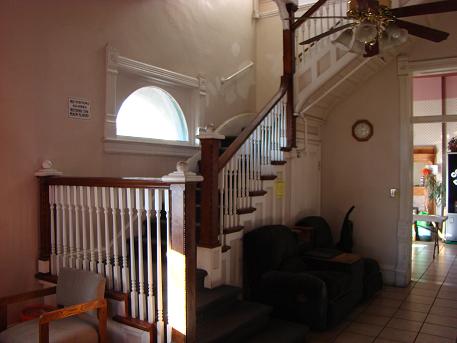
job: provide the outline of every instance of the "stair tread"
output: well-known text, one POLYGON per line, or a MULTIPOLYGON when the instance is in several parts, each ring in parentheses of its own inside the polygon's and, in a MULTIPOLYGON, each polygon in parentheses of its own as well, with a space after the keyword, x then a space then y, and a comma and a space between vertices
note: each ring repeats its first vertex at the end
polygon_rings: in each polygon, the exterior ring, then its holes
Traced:
POLYGON ((265 305, 261 304, 242 301, 237 301, 231 308, 217 316, 213 316, 203 321, 197 321, 197 342, 201 343, 220 342, 240 342, 251 336, 266 325, 271 308, 265 305))
POLYGON ((309 330, 307 326, 297 323, 284 321, 279 319, 273 318, 268 323, 266 329, 247 340, 247 343, 274 343, 278 342, 285 343, 301 343, 306 342, 306 337, 309 330))
POLYGON ((241 208, 237 209, 237 214, 245 214, 252 213, 257 210, 256 209, 255 207, 249 207, 245 208, 241 208))
POLYGON ((256 191, 251 191, 249 192, 249 196, 254 197, 266 195, 268 192, 264 190, 260 190, 256 191))
POLYGON ((273 174, 268 174, 270 175, 261 175, 260 178, 262 180, 273 180, 277 178, 277 176, 273 174))
POLYGON ((227 285, 223 285, 212 289, 204 288, 198 290, 197 295, 197 313, 199 313, 209 310, 207 309, 215 308, 231 299, 231 298, 236 299, 239 294, 241 293, 241 289, 237 287, 227 285))
POLYGON ((233 233, 238 232, 244 229, 244 226, 240 226, 242 225, 238 226, 235 226, 227 228, 224 228, 223 231, 224 234, 229 234, 233 233))

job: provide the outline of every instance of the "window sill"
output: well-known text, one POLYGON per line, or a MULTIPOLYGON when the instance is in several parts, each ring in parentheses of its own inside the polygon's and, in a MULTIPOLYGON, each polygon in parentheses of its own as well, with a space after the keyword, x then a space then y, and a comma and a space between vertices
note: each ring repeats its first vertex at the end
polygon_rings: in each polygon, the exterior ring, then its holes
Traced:
POLYGON ((134 154, 158 156, 167 156, 190 157, 200 150, 200 146, 196 144, 192 144, 188 142, 170 141, 166 141, 150 139, 144 139, 129 137, 119 137, 115 138, 104 138, 104 151, 108 153, 134 154))

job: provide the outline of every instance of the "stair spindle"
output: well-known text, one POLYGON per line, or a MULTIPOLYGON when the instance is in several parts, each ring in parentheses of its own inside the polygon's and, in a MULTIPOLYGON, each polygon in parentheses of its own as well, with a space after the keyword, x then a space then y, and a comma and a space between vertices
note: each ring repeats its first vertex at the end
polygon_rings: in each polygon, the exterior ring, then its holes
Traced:
POLYGON ((114 291, 121 291, 121 270, 119 262, 118 234, 117 220, 118 204, 114 188, 110 187, 109 191, 110 197, 110 203, 112 214, 112 227, 113 249, 113 259, 114 263, 113 268, 113 273, 114 291))
POLYGON ((162 252, 162 234, 161 219, 163 195, 163 191, 155 188, 154 193, 156 220, 156 229, 157 263, 157 281, 156 285, 157 289, 157 328, 158 342, 163 342, 165 337, 164 328, 164 324, 163 287, 163 275, 162 252))
POLYGON ((101 224, 101 212, 99 194, 99 189, 98 187, 94 187, 94 199, 95 203, 96 221, 97 243, 97 251, 98 255, 97 266, 97 272, 102 275, 105 276, 105 271, 103 261, 102 236, 101 229, 102 231, 101 224))
POLYGON ((62 209, 62 237, 63 255, 62 266, 67 268, 68 264, 68 254, 67 235, 67 227, 66 212, 67 208, 64 193, 65 195, 65 188, 64 186, 60 186, 60 197, 62 209))
POLYGON ((128 258, 127 247, 126 234, 125 211, 125 194, 123 188, 118 188, 118 196, 120 217, 121 229, 121 238, 122 260, 122 291, 127 294, 130 290, 129 277, 128 258))
POLYGON ((95 233, 94 226, 93 211, 94 205, 93 205, 91 193, 95 194, 93 197, 95 202, 96 188, 86 187, 87 203, 88 212, 89 216, 89 236, 90 258, 90 271, 95 272, 97 264, 96 258, 95 241, 95 233))
POLYGON ((56 273, 58 275, 60 270, 63 265, 63 231, 62 218, 63 208, 61 198, 60 196, 61 192, 60 188, 63 186, 55 186, 54 191, 56 203, 56 250, 57 254, 56 273))
MULTIPOLYGON (((132 318, 138 318, 138 297, 136 277, 135 246, 134 223, 134 199, 132 193, 133 189, 127 188, 127 206, 129 214, 129 229, 130 251, 130 255, 131 289, 130 296, 131 308, 131 314, 132 318)), ((141 222, 141 217, 137 220, 141 222)))
MULTIPOLYGON (((150 189, 144 189, 144 204, 146 216, 146 226, 147 256, 147 275, 148 279, 147 296, 147 306, 148 322, 152 323, 155 319, 155 299, 153 289, 153 276, 152 243, 151 227, 152 213, 152 201, 153 201, 150 189)), ((161 268, 160 267, 157 261, 157 269, 161 268)))
POLYGON ((80 216, 80 206, 78 202, 78 196, 77 187, 73 185, 73 203, 75 215, 75 227, 76 249, 76 254, 75 265, 76 269, 81 269, 82 267, 81 250, 81 237, 80 216))
POLYGON ((49 186, 49 196, 50 218, 50 227, 51 235, 50 233, 51 243, 50 261, 51 269, 51 274, 56 276, 57 272, 57 266, 56 245, 55 214, 55 208, 56 204, 55 193, 55 186, 49 186))
POLYGON ((80 186, 78 187, 79 191, 79 199, 81 208, 81 212, 82 234, 82 266, 83 270, 89 270, 89 259, 87 245, 87 240, 86 211, 84 192, 84 187, 80 186))
MULTIPOLYGON (((136 198, 137 220, 137 226, 138 248, 138 263, 139 285, 139 296, 138 294, 139 302, 139 316, 140 320, 146 320, 146 299, 145 288, 144 271, 143 248, 142 225, 142 215, 144 211, 143 199, 143 195, 140 189, 135 189, 136 198)), ((146 218, 149 220, 149 217, 146 218)))

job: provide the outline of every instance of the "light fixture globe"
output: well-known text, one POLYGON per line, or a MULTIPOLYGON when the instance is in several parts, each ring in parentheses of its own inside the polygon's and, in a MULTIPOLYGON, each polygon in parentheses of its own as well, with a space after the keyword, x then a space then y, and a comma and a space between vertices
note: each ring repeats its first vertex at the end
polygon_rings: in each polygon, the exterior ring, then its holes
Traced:
POLYGON ((351 48, 354 37, 353 30, 351 29, 346 29, 335 39, 331 42, 337 45, 339 45, 346 49, 350 49, 351 48))
POLYGON ((364 43, 368 43, 374 41, 376 38, 378 34, 378 30, 376 25, 370 22, 366 21, 364 22, 363 22, 359 25, 358 26, 355 31, 355 39, 360 42, 364 43))

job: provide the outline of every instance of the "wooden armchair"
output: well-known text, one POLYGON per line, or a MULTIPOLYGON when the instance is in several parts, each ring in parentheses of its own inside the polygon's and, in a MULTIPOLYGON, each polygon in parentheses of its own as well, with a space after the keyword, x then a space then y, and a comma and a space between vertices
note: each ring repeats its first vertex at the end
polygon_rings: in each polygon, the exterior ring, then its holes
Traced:
POLYGON ((105 280, 102 276, 90 272, 72 269, 62 269, 59 276, 57 286, 33 291, 11 296, 0 298, 0 343, 31 342, 48 343, 85 342, 89 343, 93 342, 106 343, 107 307, 106 299, 104 299, 105 280), (14 325, 7 329, 7 305, 16 303, 35 298, 47 296, 56 293, 57 304, 62 308, 42 314, 40 318, 14 325), (93 311, 97 311, 98 323, 98 335, 92 319, 94 315, 93 311), (87 316, 84 318, 80 315, 87 316))

